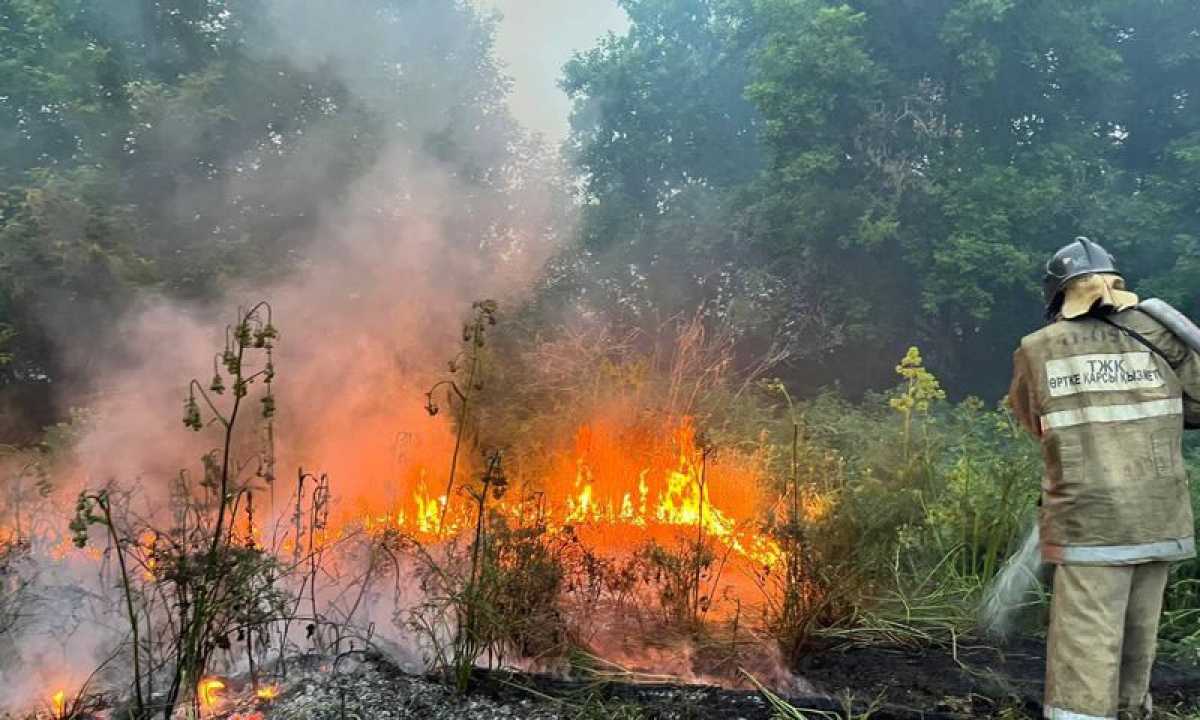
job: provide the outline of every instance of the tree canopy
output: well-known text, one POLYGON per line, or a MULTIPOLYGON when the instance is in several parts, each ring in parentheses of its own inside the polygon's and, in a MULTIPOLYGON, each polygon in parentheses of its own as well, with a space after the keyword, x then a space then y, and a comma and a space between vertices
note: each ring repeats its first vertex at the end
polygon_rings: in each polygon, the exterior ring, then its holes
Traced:
POLYGON ((1007 379, 1009 350, 1040 320, 1039 278, 1045 257, 1079 233, 1108 245, 1135 288, 1197 313, 1197 167, 1200 118, 1193 107, 1200 88, 1200 5, 1183 1, 1052 2, 1035 0, 623 0, 633 25, 625 36, 611 38, 567 66, 564 86, 575 98, 571 148, 587 180, 584 235, 615 292, 637 295, 663 311, 703 302, 741 316, 750 349, 785 344, 790 376, 811 386, 837 380, 856 391, 878 385, 905 344, 919 341, 954 387, 996 396, 1007 379), (660 264, 685 283, 669 298, 644 289, 660 264), (712 274, 756 284, 770 300, 751 300, 754 292, 728 293, 712 274))

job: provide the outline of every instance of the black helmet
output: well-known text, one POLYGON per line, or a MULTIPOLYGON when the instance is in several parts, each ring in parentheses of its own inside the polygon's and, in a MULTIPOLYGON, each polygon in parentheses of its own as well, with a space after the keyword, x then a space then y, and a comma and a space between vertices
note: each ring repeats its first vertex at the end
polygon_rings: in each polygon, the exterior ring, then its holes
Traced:
POLYGON ((1046 272, 1043 282, 1044 297, 1048 315, 1052 316, 1061 302, 1063 290, 1069 281, 1085 275, 1099 273, 1119 275, 1112 255, 1099 245, 1085 237, 1080 236, 1075 238, 1071 243, 1058 250, 1046 264, 1046 272))

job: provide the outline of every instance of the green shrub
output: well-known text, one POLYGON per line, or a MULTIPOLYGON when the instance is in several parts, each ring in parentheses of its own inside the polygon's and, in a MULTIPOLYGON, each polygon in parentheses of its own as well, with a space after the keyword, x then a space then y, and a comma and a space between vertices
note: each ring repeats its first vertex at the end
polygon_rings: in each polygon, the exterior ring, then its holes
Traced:
MULTIPOLYGON (((1164 614, 1159 634, 1165 642, 1168 653, 1200 664, 1200 559, 1192 559, 1173 568, 1164 603, 1164 614)), ((1193 508, 1200 510, 1200 484, 1195 481, 1200 475, 1200 448, 1189 448, 1186 458, 1189 473, 1193 508)), ((1197 515, 1196 533, 1200 535, 1200 514, 1197 515)))
POLYGON ((897 368, 904 381, 892 394, 870 396, 857 405, 830 393, 803 404, 806 433, 844 458, 846 478, 828 525, 842 526, 840 533, 855 538, 854 569, 861 578, 862 595, 856 599, 860 623, 882 623, 899 611, 899 625, 933 625, 958 631, 970 627, 981 592, 1019 541, 1039 488, 1040 460, 1036 443, 1022 432, 1005 408, 990 409, 973 397, 954 404, 944 400, 937 378, 923 367, 919 353, 912 349, 897 368))

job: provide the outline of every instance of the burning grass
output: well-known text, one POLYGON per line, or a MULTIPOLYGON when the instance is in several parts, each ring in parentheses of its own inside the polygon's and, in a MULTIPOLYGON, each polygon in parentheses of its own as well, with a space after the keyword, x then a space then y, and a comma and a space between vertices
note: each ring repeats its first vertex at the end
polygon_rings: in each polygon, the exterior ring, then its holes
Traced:
MULTIPOLYGON (((202 475, 178 474, 166 504, 158 506, 117 481, 80 492, 71 528, 78 550, 63 551, 63 560, 100 559, 101 591, 119 607, 126 632, 115 657, 116 695, 128 698, 132 717, 169 716, 180 706, 201 712, 220 705, 226 682, 211 672, 247 664, 252 677, 266 664, 283 668, 288 652, 309 649, 324 653, 373 642, 371 622, 390 579, 397 623, 421 635, 432 666, 451 670, 462 690, 474 664, 557 663, 602 622, 596 611, 614 614, 653 608, 655 623, 699 628, 707 621, 737 616, 761 597, 759 578, 780 564, 783 551, 765 525, 769 461, 765 446, 748 450, 716 447, 699 433, 692 415, 672 413, 630 421, 600 413, 536 452, 519 452, 517 464, 496 450, 477 463, 479 443, 471 403, 487 381, 485 338, 495 322, 496 304, 481 301, 464 333, 465 351, 451 366, 468 373, 463 386, 444 380, 457 430, 446 474, 446 444, 432 442, 390 464, 363 459, 361 467, 386 466, 387 474, 360 486, 372 492, 338 497, 336 479, 299 470, 291 490, 274 475, 274 349, 277 334, 265 303, 238 314, 207 385, 192 381, 184 409, 185 426, 221 439, 219 447, 203 455, 202 475), (417 598, 404 589, 414 577, 422 579, 417 598), (440 478, 447 478, 445 494, 433 495, 440 478)), ((19 505, 9 549, 24 541, 19 505)), ((428 398, 430 414, 438 414, 432 392, 428 398)))
MULTIPOLYGON (((689 417, 652 427, 645 423, 626 427, 605 420, 580 427, 569 446, 552 452, 549 460, 534 473, 524 472, 511 481, 517 490, 491 505, 490 512, 504 516, 517 527, 528 523, 532 512, 551 534, 573 533, 586 545, 609 555, 631 557, 647 543, 673 544, 686 537, 709 541, 717 551, 753 568, 773 568, 781 561, 781 548, 764 528, 768 479, 765 451, 717 453, 703 446, 689 417)), ((422 466, 413 475, 418 479, 407 502, 385 514, 366 513, 362 517, 344 516, 340 521, 351 528, 358 522, 373 533, 401 531, 426 544, 470 530, 474 525, 471 500, 464 493, 450 500, 441 529, 437 521, 448 498, 428 495, 430 468, 422 466)), ((814 499, 810 512, 820 512, 820 500, 814 499)))
MULTIPOLYGON (((396 463, 362 459, 358 466, 385 470, 364 493, 339 497, 336 479, 299 470, 290 490, 275 476, 272 350, 277 336, 266 304, 238 314, 208 385, 192 381, 183 416, 188 428, 222 437, 221 446, 203 456, 202 476, 178 475, 166 508, 149 507, 133 490, 115 483, 80 493, 72 528, 76 544, 101 562, 109 593, 114 586, 128 634, 117 653, 126 682, 117 686, 134 717, 170 716, 178 706, 203 711, 220 705, 226 682, 212 671, 245 665, 253 677, 268 664, 284 673, 289 651, 335 652, 373 642, 372 617, 390 582, 395 623, 416 633, 427 661, 464 690, 474 665, 555 667, 579 647, 626 656, 656 652, 629 642, 630 637, 669 637, 704 648, 730 648, 715 665, 728 664, 746 642, 761 643, 783 606, 791 623, 804 606, 785 599, 798 591, 811 602, 822 592, 818 584, 797 585, 812 558, 798 561, 804 547, 780 528, 819 523, 833 502, 794 476, 782 494, 773 478, 773 449, 765 439, 750 445, 717 444, 698 430, 695 400, 716 387, 727 357, 707 347, 695 321, 686 327, 658 413, 627 413, 611 399, 569 413, 570 420, 535 449, 518 445, 513 453, 490 451, 478 462, 492 359, 487 341, 496 317, 495 303, 480 302, 464 332, 464 351, 452 363, 445 404, 456 423, 452 449, 443 441, 417 444, 396 463), (251 406, 257 419, 239 430, 238 419, 251 406), (719 643, 700 637, 722 622, 719 643), (265 385, 259 398, 249 395, 255 381, 265 385), (415 577, 421 583, 417 594, 405 589, 415 577)), ((431 416, 439 413, 432 390, 426 399, 431 416)))
MULTIPOLYGON (((367 476, 342 486, 338 477, 298 470, 293 484, 275 477, 274 403, 250 394, 251 379, 275 378, 269 350, 276 340, 269 317, 243 314, 218 362, 226 369, 185 404, 187 426, 224 441, 204 457, 201 474, 175 476, 169 501, 154 507, 130 485, 114 482, 82 493, 72 528, 86 548, 62 552, 59 562, 91 567, 101 578, 94 592, 122 615, 102 614, 122 632, 110 635, 116 654, 96 680, 54 678, 38 694, 54 718, 80 718, 101 687, 135 718, 214 710, 235 694, 270 704, 287 692, 289 662, 299 652, 331 657, 393 641, 418 650, 427 666, 461 691, 469 688, 477 666, 575 671, 596 664, 733 684, 745 681, 739 667, 783 687, 791 681, 787 671, 826 642, 954 643, 970 627, 972 604, 1010 543, 1028 498, 1016 489, 1036 461, 996 413, 971 403, 940 410, 919 373, 876 409, 825 399, 796 405, 777 382, 749 392, 723 384, 729 357, 686 323, 677 351, 661 367, 632 357, 576 357, 580 377, 602 366, 613 391, 564 388, 560 366, 555 387, 570 403, 547 404, 516 433, 496 431, 507 396, 495 392, 494 304, 480 303, 464 333, 464 352, 453 364, 445 401, 429 393, 433 432, 383 459, 366 454, 354 463, 367 476), (249 688, 227 686, 235 674, 248 674, 249 688), (239 407, 259 410, 236 428, 239 407), (782 396, 789 412, 771 404, 782 396)), ((0 568, 62 544, 31 533, 29 505, 16 505, 16 521, 0 527, 0 568)), ((21 572, 0 573, 0 622, 28 604, 21 572)), ((902 366, 912 375, 920 358, 902 366)))

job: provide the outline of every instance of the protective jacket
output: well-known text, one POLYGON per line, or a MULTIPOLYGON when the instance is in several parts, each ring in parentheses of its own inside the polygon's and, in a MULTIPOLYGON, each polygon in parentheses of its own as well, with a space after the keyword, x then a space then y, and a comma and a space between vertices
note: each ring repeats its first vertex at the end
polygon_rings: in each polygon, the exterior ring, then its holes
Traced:
POLYGON ((1200 404, 1184 397, 1200 398, 1200 357, 1155 319, 1135 307, 1116 312, 1101 311, 1068 320, 1063 318, 1024 338, 1014 357, 1014 375, 1008 399, 1019 422, 1041 439, 1045 471, 1042 489, 1040 528, 1043 558, 1049 563, 1073 565, 1122 565, 1187 559, 1195 555, 1193 512, 1181 448, 1185 412, 1191 420, 1200 420, 1200 404))

